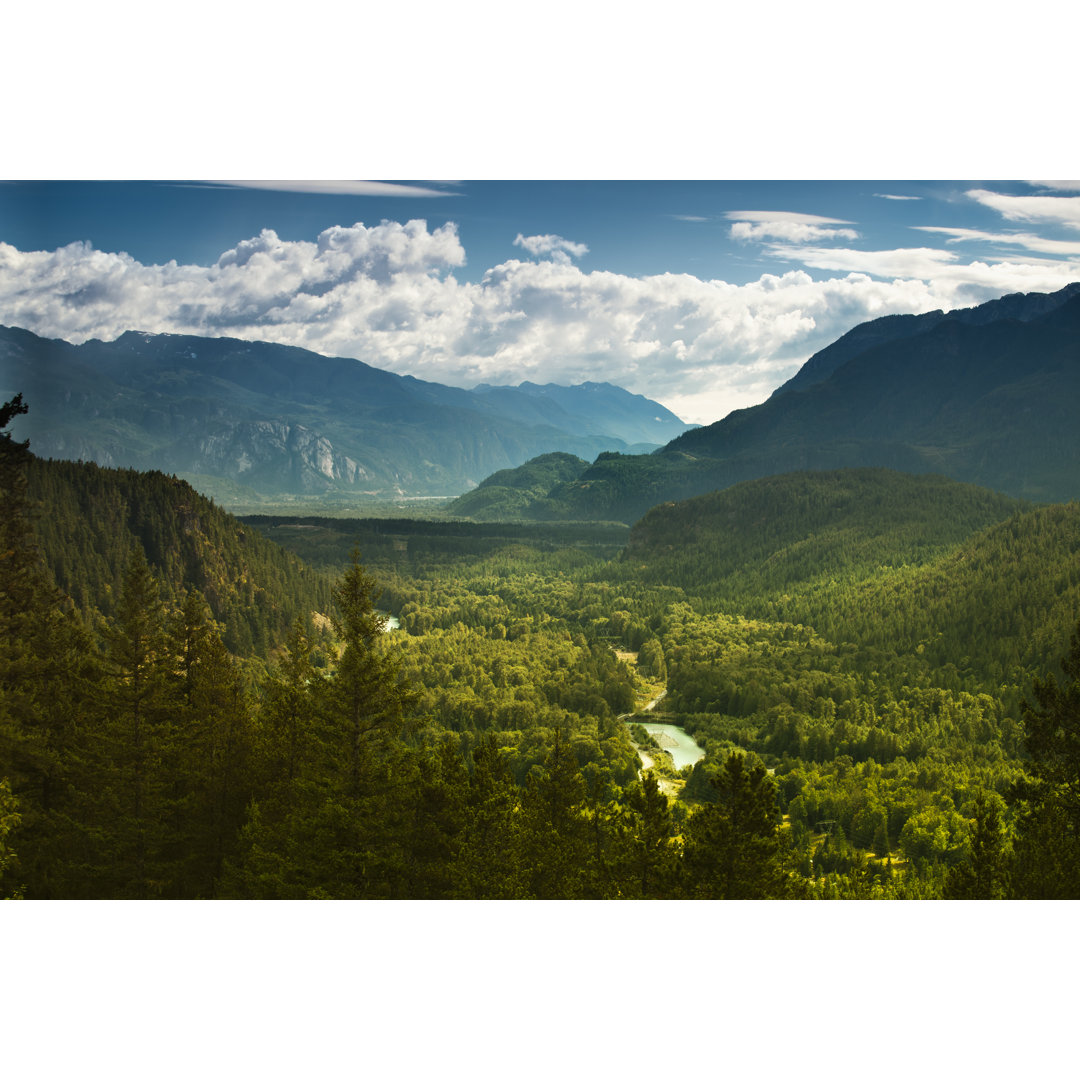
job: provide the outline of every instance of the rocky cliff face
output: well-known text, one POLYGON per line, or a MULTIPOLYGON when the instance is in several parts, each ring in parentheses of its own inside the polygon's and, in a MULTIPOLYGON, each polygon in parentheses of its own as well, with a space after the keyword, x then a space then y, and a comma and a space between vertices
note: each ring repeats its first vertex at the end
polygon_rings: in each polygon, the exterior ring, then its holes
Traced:
POLYGON ((186 464, 188 471, 221 476, 244 483, 265 478, 291 476, 291 489, 304 493, 321 491, 343 484, 356 488, 369 476, 368 471, 348 455, 338 452, 328 438, 302 425, 278 421, 256 421, 237 424, 198 439, 192 448, 186 464))

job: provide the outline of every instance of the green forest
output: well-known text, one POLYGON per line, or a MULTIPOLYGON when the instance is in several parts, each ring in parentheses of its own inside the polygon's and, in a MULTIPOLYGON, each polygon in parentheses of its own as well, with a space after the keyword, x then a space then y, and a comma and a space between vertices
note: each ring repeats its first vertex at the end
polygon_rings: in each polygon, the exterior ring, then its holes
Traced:
POLYGON ((5 431, 26 406, 18 396, 0 411, 0 896, 33 899, 972 899, 1080 898, 1080 504, 1032 504, 951 480, 879 469, 792 473, 653 508, 637 524, 487 523, 442 520, 233 517, 173 476, 38 459, 5 431), (704 756, 679 769, 643 725, 673 724, 693 737, 704 756))

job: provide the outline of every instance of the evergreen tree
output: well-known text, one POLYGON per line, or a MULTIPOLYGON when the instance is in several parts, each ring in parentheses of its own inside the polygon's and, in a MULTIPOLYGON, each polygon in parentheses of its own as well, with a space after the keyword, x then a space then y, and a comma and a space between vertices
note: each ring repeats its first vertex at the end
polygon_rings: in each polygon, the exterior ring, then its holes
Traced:
POLYGON ((84 786, 85 729, 96 694, 97 673, 94 651, 85 627, 50 582, 32 535, 33 510, 27 495, 26 470, 31 459, 26 442, 16 442, 6 429, 15 417, 28 411, 20 395, 0 407, 0 779, 7 778, 20 809, 20 877, 30 897, 45 898, 83 895, 83 876, 78 869, 86 841, 76 812, 77 791, 84 786))
POLYGON ((0 890, 13 889, 5 898, 21 897, 21 889, 14 888, 6 882, 5 877, 10 882, 13 876, 11 872, 18 862, 17 855, 11 846, 11 835, 16 832, 21 820, 18 801, 12 793, 10 782, 4 777, 0 782, 0 890))
POLYGON ((585 783, 574 756, 567 747, 561 731, 557 730, 554 745, 543 766, 536 766, 530 771, 521 803, 521 818, 519 832, 519 861, 526 870, 525 891, 529 897, 540 899, 578 899, 588 897, 594 886, 595 863, 592 857, 585 807, 586 794, 585 783))
POLYGON ((661 791, 657 779, 649 772, 643 776, 639 785, 633 785, 627 793, 626 802, 634 813, 636 821, 632 839, 633 851, 634 891, 631 895, 641 899, 663 898, 672 886, 677 858, 673 842, 674 826, 668 799, 661 791))
POLYGON ((1006 895, 1007 871, 1005 833, 1001 815, 1001 798, 995 794, 980 792, 975 801, 970 860, 949 869, 943 891, 943 899, 1001 899, 1006 895))
POLYGON ((685 890, 688 897, 719 899, 763 899, 783 897, 788 891, 786 874, 782 864, 774 786, 763 765, 748 767, 744 755, 732 753, 712 781, 718 798, 694 813, 687 822, 684 860, 685 890))
POLYGON ((452 865, 453 896, 463 899, 520 899, 527 895, 517 831, 520 801, 520 795, 493 735, 489 733, 476 745, 472 755, 472 769, 465 791, 464 821, 457 853, 452 865))
POLYGON ((307 620, 296 619, 277 665, 266 684, 256 734, 256 779, 264 809, 269 802, 287 809, 292 798, 291 786, 312 769, 319 755, 315 704, 322 676, 313 664, 313 645, 307 620))
POLYGON ((99 784, 92 811, 105 846, 100 855, 106 896, 145 899, 166 895, 175 877, 165 849, 171 826, 174 833, 178 796, 165 766, 175 761, 176 745, 174 680, 175 668, 166 635, 165 614, 158 588, 141 549, 136 547, 130 561, 115 621, 106 628, 105 718, 92 749, 99 784))
POLYGON ((382 652, 385 619, 374 608, 378 588, 353 551, 349 568, 333 592, 337 610, 333 624, 341 640, 341 655, 328 679, 310 679, 310 644, 298 627, 287 658, 268 697, 268 714, 259 735, 262 766, 271 776, 265 806, 257 793, 241 838, 239 855, 226 874, 225 892, 235 896, 293 898, 403 898, 403 880, 408 880, 408 827, 417 765, 400 743, 407 694, 396 659, 382 652))
POLYGON ((222 642, 220 632, 210 619, 208 605, 200 592, 192 591, 172 619, 168 647, 175 660, 175 691, 171 722, 176 729, 170 759, 164 762, 172 783, 172 817, 169 842, 179 863, 172 896, 212 897, 226 855, 231 852, 250 793, 251 730, 246 698, 236 664, 222 642))
POLYGON ((400 732, 407 694, 400 680, 400 665, 394 658, 379 651, 387 619, 374 609, 380 589, 361 564, 358 550, 354 549, 350 558, 350 566, 332 593, 336 611, 332 622, 344 646, 332 677, 325 685, 325 708, 340 754, 339 767, 343 770, 348 789, 356 791, 392 741, 400 732))
POLYGON ((1070 648, 1060 664, 1065 679, 1035 678, 1033 688, 1034 703, 1025 701, 1022 707, 1026 733, 1026 747, 1030 755, 1029 778, 1012 790, 1012 801, 1020 803, 1012 878, 1012 895, 1020 898, 1043 899, 1080 899, 1080 624, 1072 634, 1070 648))

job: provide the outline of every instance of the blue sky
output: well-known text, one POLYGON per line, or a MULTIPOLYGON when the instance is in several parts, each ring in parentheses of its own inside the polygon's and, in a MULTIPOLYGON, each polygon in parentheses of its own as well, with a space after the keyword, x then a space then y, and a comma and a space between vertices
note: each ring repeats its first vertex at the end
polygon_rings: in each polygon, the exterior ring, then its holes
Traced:
POLYGON ((859 322, 879 315, 966 306, 1014 291, 1050 291, 1080 278, 1080 184, 1068 181, 782 181, 650 181, 28 182, 0 183, 0 322, 68 340, 109 339, 128 329, 277 340, 450 384, 609 381, 659 400, 688 420, 705 423, 762 400, 814 352, 859 322))

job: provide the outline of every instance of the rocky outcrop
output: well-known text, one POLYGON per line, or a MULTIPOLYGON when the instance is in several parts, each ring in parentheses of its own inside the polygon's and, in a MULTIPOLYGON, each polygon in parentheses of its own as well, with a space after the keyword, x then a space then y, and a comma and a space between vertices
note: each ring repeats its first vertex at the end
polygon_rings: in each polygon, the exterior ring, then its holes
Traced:
POLYGON ((297 492, 317 492, 340 486, 357 487, 370 480, 369 471, 348 455, 338 452, 328 438, 302 425, 278 421, 256 421, 237 424, 198 439, 185 466, 191 471, 225 477, 247 483, 271 477, 278 481, 285 476, 290 478, 289 488, 297 492))

